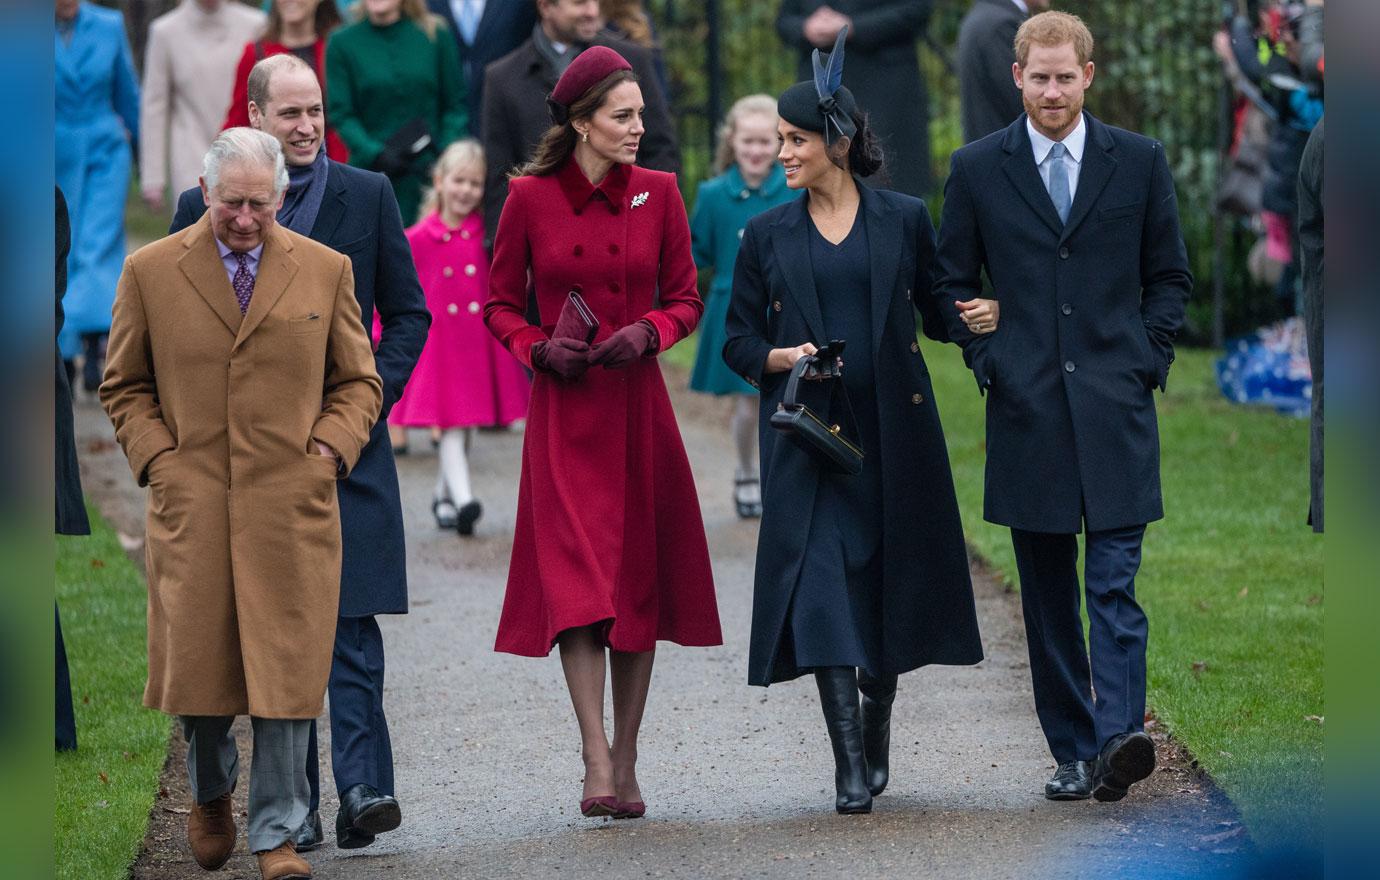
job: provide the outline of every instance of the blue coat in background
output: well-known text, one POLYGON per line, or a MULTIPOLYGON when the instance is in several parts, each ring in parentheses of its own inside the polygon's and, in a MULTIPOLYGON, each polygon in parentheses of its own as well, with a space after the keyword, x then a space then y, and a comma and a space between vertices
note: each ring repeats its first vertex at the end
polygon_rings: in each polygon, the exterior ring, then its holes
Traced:
POLYGON ((787 188, 783 168, 777 163, 760 187, 752 189, 746 185, 736 163, 722 174, 699 185, 691 226, 693 255, 697 268, 713 270, 713 280, 705 298, 705 311, 699 326, 697 357, 690 380, 692 390, 719 395, 733 393, 756 393, 754 389, 725 364, 721 355, 725 339, 725 325, 733 284, 733 271, 745 227, 751 218, 771 208, 795 199, 800 193, 787 188))
MULTIPOLYGON (((383 410, 352 473, 338 484, 343 543, 340 617, 353 618, 407 611, 406 563, 400 495, 386 421, 388 411, 398 399, 426 341, 430 319, 392 189, 383 175, 330 161, 326 192, 310 237, 350 257, 358 301, 367 333, 377 308, 383 331, 374 356, 384 387, 383 410)), ((181 194, 170 232, 176 232, 196 222, 206 210, 200 189, 189 189, 181 194)))
POLYGON ((82 1, 69 42, 55 33, 55 181, 66 197, 71 221, 71 250, 68 262, 68 288, 64 303, 66 321, 58 342, 64 359, 78 354, 81 334, 108 332, 115 290, 126 253, 124 213, 131 171, 132 143, 137 137, 139 109, 138 87, 121 13, 82 1))

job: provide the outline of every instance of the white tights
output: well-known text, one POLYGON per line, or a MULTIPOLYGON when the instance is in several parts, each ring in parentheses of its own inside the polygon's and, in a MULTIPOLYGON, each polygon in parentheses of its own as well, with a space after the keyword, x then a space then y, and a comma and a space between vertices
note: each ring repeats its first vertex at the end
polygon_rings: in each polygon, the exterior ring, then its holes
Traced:
POLYGON ((756 458, 758 441, 757 432, 759 399, 754 395, 743 394, 735 395, 730 427, 738 457, 736 479, 757 478, 758 472, 756 458))
POLYGON ((442 431, 438 450, 439 470, 435 493, 437 498, 448 498, 457 508, 462 507, 473 499, 468 461, 468 453, 473 434, 474 428, 449 428, 442 431))

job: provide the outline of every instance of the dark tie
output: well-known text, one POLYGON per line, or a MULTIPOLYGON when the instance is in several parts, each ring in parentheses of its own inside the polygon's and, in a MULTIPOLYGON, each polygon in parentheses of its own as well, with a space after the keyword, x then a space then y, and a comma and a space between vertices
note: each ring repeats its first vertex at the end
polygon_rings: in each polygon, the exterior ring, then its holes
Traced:
POLYGON ((232 279, 232 284, 242 316, 246 313, 252 295, 255 279, 249 268, 248 254, 234 252, 238 267, 232 279))
POLYGON ((1062 223, 1067 223, 1071 207, 1070 186, 1067 166, 1064 160, 1066 149, 1062 143, 1055 143, 1049 153, 1049 159, 1051 163, 1049 179, 1049 194, 1062 223))

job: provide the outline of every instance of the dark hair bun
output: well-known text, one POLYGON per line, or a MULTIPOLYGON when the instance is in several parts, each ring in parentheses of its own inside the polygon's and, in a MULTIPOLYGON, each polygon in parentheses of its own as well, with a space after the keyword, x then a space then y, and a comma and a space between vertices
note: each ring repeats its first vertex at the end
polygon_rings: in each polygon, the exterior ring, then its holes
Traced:
POLYGON ((868 115, 861 111, 852 115, 857 131, 850 143, 848 154, 850 171, 861 177, 868 177, 878 172, 884 163, 884 154, 881 144, 869 123, 868 115))

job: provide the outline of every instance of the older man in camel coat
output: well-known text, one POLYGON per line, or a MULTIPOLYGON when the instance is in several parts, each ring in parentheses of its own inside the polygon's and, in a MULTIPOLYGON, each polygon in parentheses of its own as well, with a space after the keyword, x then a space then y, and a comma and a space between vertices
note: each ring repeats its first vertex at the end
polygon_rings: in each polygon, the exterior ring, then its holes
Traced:
POLYGON ((320 713, 332 657, 341 565, 341 533, 335 484, 355 463, 381 408, 382 389, 353 289, 349 258, 275 224, 275 216, 288 181, 280 145, 274 137, 245 127, 222 132, 207 154, 202 185, 209 210, 198 223, 130 255, 119 282, 101 399, 138 482, 149 487, 147 533, 149 675, 144 704, 181 717, 189 744, 188 769, 195 802, 188 821, 189 843, 199 864, 213 871, 230 858, 236 835, 230 800, 237 776, 237 752, 229 729, 235 715, 249 714, 254 728, 248 827, 249 845, 266 880, 310 876, 310 866, 292 851, 291 837, 306 817, 308 788, 304 770, 309 722, 320 713))

